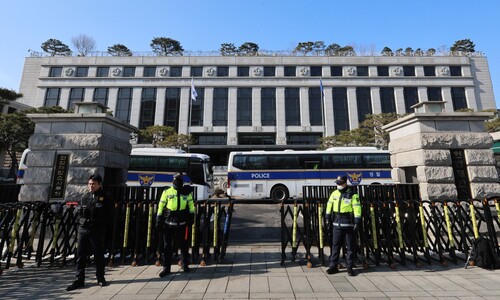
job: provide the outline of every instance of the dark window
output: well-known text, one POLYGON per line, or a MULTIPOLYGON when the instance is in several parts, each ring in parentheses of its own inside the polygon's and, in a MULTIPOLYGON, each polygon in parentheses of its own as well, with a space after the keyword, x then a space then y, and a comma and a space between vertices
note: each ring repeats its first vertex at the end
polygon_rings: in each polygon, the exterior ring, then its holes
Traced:
POLYGON ((263 126, 276 126, 276 92, 275 88, 261 88, 261 121, 263 126))
POLYGON ((356 97, 358 112, 358 119, 359 123, 361 123, 366 119, 366 115, 371 114, 373 114, 372 109, 370 88, 368 87, 360 87, 356 88, 356 97))
POLYGON ((180 97, 180 88, 167 88, 166 91, 165 99, 164 126, 169 126, 174 128, 176 132, 178 131, 179 119, 180 97))
POLYGON ((436 76, 435 69, 435 67, 433 66, 425 66, 423 67, 424 69, 424 76, 428 77, 432 77, 436 76))
POLYGON ((108 100, 108 88, 95 88, 94 90, 93 101, 101 104, 107 106, 108 100))
POLYGON ((50 68, 49 77, 61 77, 62 73, 62 67, 52 67, 50 68))
POLYGON ((427 89, 428 101, 442 101, 441 87, 428 87, 427 89))
POLYGON ((380 93, 381 107, 382 113, 394 113, 396 112, 396 108, 394 92, 394 88, 390 87, 381 87, 380 89, 380 93))
POLYGON ((311 66, 310 69, 311 74, 309 75, 314 76, 322 76, 322 66, 311 66))
POLYGON ((214 134, 212 135, 194 135, 197 140, 199 145, 227 145, 227 135, 225 134, 214 134))
POLYGON ((89 67, 78 67, 77 66, 76 71, 75 77, 87 77, 88 75, 88 73, 89 67))
POLYGON ((60 94, 60 88, 48 88, 46 91, 45 97, 44 106, 59 106, 60 94))
POLYGON ((225 66, 218 66, 217 69, 217 77, 227 77, 229 74, 229 67, 225 66))
POLYGON ((453 106, 454 111, 455 111, 468 108, 467 105, 467 101, 465 93, 465 88, 461 87, 452 87, 451 90, 451 94, 453 106))
POLYGON ((245 66, 238 66, 237 69, 237 76, 240 77, 249 77, 249 67, 245 66))
POLYGON ((415 76, 415 67, 413 66, 403 66, 403 72, 404 76, 415 76))
POLYGON ((242 133, 238 134, 238 144, 241 145, 275 145, 276 143, 275 138, 275 134, 255 134, 245 133, 242 133))
POLYGON ((67 109, 73 109, 75 108, 74 105, 75 102, 83 102, 84 100, 84 93, 85 89, 83 88, 72 88, 70 91, 69 102, 68 100, 68 105, 67 109))
POLYGON ((117 100, 115 117, 123 122, 128 123, 130 123, 130 112, 132 100, 132 88, 120 88, 119 87, 117 100))
POLYGON ((450 69, 450 75, 453 76, 462 76, 462 70, 461 66, 451 66, 449 67, 450 69))
POLYGON ((203 73, 203 68, 202 66, 199 66, 195 67, 191 67, 190 76, 193 77, 202 77, 203 73))
POLYGON ((275 75, 275 67, 273 66, 265 66, 264 69, 264 77, 274 77, 275 75))
POLYGON ((109 75, 109 67, 97 67, 96 77, 108 77, 109 75))
POLYGON ((171 66, 170 69, 170 77, 181 77, 182 75, 182 66, 171 66))
POLYGON ((227 126, 228 112, 228 88, 214 88, 213 111, 213 126, 227 126))
POLYGON ((238 88, 237 93, 237 126, 252 126, 252 88, 238 88))
POLYGON ((387 66, 377 66, 377 75, 382 77, 385 76, 389 76, 389 67, 387 66))
POLYGON ((129 170, 140 171, 153 171, 172 172, 176 172, 183 171, 187 172, 189 169, 190 158, 186 157, 161 157, 143 156, 135 155, 130 157, 129 164, 129 170))
POLYGON ((411 113, 414 111, 411 107, 419 102, 418 95, 418 91, 416 87, 404 87, 403 91, 404 95, 405 107, 405 112, 407 113, 411 113))
POLYGON ((154 125, 155 110, 156 104, 156 88, 143 88, 142 90, 141 103, 140 114, 139 129, 144 129, 150 126, 154 125))
POLYGON ((145 67, 144 68, 143 77, 155 77, 156 75, 156 67, 152 66, 147 66, 145 67))
POLYGON ((123 70, 123 77, 134 77, 135 75, 135 71, 136 67, 124 67, 123 70))
POLYGON ((285 88, 285 126, 300 126, 300 103, 299 88, 285 88))
POLYGON ((356 69, 357 75, 358 76, 369 76, 368 70, 368 66, 357 66, 357 71, 356 69))
POLYGON ((204 88, 202 87, 196 87, 197 95, 196 101, 191 101, 191 97, 190 99, 191 107, 191 126, 203 126, 203 121, 204 99, 204 88))
POLYGON ((284 69, 284 76, 289 77, 295 77, 296 75, 296 67, 294 66, 285 66, 284 69))
POLYGON ((336 136, 341 131, 349 130, 349 118, 348 114, 347 95, 347 89, 343 87, 339 88, 333 88, 332 98, 333 102, 334 122, 335 132, 336 136))
POLYGON ((342 66, 331 66, 331 76, 338 77, 342 77, 343 75, 343 70, 342 66))
POLYGON ((321 134, 315 134, 317 133, 311 134, 300 134, 288 133, 286 137, 287 143, 287 145, 316 145, 320 144, 319 139, 322 137, 321 134))
POLYGON ((309 88, 309 110, 310 124, 313 126, 322 126, 323 124, 323 113, 322 102, 321 91, 319 87, 315 88, 309 88))

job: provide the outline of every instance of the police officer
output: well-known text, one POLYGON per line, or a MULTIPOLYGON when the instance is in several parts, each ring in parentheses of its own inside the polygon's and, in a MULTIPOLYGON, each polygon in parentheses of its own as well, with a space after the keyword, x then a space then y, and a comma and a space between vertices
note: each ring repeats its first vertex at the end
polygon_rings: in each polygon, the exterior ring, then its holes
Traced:
POLYGON ((97 281, 100 286, 106 286, 108 284, 104 276, 105 269, 104 256, 104 241, 107 221, 111 218, 113 204, 109 195, 105 193, 102 187, 102 177, 99 175, 93 175, 88 178, 88 185, 87 183, 88 192, 82 197, 78 214, 78 241, 76 263, 76 279, 71 285, 67 287, 67 291, 75 290, 84 286, 85 274, 85 269, 90 251, 93 250, 96 267, 96 273, 97 281))
POLYGON ((356 231, 361 221, 361 206, 359 196, 351 188, 347 186, 347 176, 338 176, 336 182, 337 188, 330 196, 327 204, 326 213, 327 220, 333 223, 331 235, 332 237, 332 250, 329 267, 327 271, 328 274, 334 274, 339 271, 338 266, 340 250, 344 243, 347 249, 346 263, 347 271, 349 276, 357 275, 353 269, 353 261, 356 242, 356 231))
POLYGON ((191 186, 184 186, 183 176, 182 173, 176 173, 173 178, 173 186, 163 192, 159 204, 156 223, 157 228, 163 228, 164 238, 164 249, 163 270, 159 273, 159 277, 163 277, 171 273, 171 263, 173 252, 172 247, 174 237, 181 250, 181 254, 182 268, 185 273, 190 271, 188 264, 189 259, 187 234, 188 226, 192 225, 195 211, 191 186))

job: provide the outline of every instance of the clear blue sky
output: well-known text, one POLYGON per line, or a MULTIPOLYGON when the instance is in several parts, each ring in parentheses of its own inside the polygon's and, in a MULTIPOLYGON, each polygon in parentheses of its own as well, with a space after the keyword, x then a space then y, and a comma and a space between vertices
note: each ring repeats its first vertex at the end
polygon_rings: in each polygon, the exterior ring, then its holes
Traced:
POLYGON ((151 51, 149 44, 154 37, 168 37, 179 41, 186 51, 217 51, 222 43, 233 43, 238 46, 245 42, 254 42, 263 50, 292 50, 298 42, 311 41, 323 41, 327 44, 352 45, 356 48, 373 48, 379 53, 386 45, 393 50, 407 47, 423 49, 449 47, 456 41, 469 38, 476 44, 476 51, 483 51, 488 59, 497 106, 500 102, 500 0, 452 0, 386 1, 364 0, 353 1, 321 0, 257 0, 249 1, 227 0, 103 0, 69 1, 53 0, 47 1, 33 0, 11 1, 3 0, 0 4, 1 17, 0 32, 0 86, 18 91, 25 58, 29 49, 41 51, 40 45, 52 37, 72 47, 71 38, 80 34, 88 35, 96 40, 98 51, 106 51, 109 46, 119 43, 123 44, 133 51, 151 51))

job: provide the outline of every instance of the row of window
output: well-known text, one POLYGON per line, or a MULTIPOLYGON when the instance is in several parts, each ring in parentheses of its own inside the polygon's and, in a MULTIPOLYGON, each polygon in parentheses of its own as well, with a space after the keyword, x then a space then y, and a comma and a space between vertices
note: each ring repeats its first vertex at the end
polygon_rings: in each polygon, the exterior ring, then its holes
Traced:
MULTIPOLYGON (((399 76, 416 76, 415 70, 415 66, 406 66, 390 68, 389 66, 377 66, 377 74, 369 74, 369 66, 346 67, 340 66, 330 66, 330 75, 333 77, 341 77, 346 75, 353 76, 376 76, 385 77, 390 76, 390 71, 399 76)), ((142 77, 155 77, 159 74, 161 76, 178 77, 182 76, 182 66, 159 67, 155 66, 144 66, 142 77)), ((107 66, 101 66, 96 68, 96 77, 107 77, 111 76, 132 77, 136 77, 136 66, 128 66, 121 68, 116 68, 112 69, 107 66)), ((300 74, 304 75, 320 77, 323 76, 323 66, 310 66, 309 68, 293 66, 284 66, 284 77, 293 77, 297 76, 297 67, 300 74)), ((89 66, 80 66, 66 69, 65 76, 88 77, 89 70, 89 66)), ((207 76, 229 77, 229 66, 219 66, 214 69, 210 67, 205 70, 207 76)), ((276 66, 265 66, 262 68, 257 68, 253 69, 254 75, 268 77, 276 77, 276 66)), ((441 75, 458 76, 462 76, 462 70, 461 66, 450 66, 446 67, 441 67, 439 71, 441 75)), ((190 66, 190 77, 203 77, 203 66, 190 66)), ((250 66, 237 66, 237 77, 250 77, 250 66)), ((49 77, 62 77, 63 71, 63 67, 50 67, 49 77)), ((436 66, 423 66, 423 70, 424 76, 436 76, 436 66)))
MULTIPOLYGON (((347 87, 336 87, 332 89, 333 118, 336 135, 343 130, 350 130, 347 87)), ((181 88, 165 88, 165 98, 160 100, 165 102, 165 108, 163 114, 163 125, 170 126, 178 131, 181 96, 181 88)), ((157 95, 157 88, 142 88, 138 127, 142 129, 155 124, 157 95)), ((293 87, 284 89, 285 126, 301 126, 301 109, 300 88, 293 87)), ((238 88, 236 98, 236 112, 237 126, 253 126, 252 113, 253 109, 252 88, 238 88)), ((212 126, 228 126, 229 105, 228 88, 213 88, 212 126)), ((262 126, 276 126, 276 88, 261 88, 260 99, 260 117, 262 126)), ((318 87, 308 89, 309 118, 311 126, 322 126, 324 116, 322 98, 322 90, 318 87)), ((130 123, 133 88, 119 88, 116 100, 116 106, 112 108, 115 117, 126 123, 130 123)), ((357 87, 356 94, 357 113, 359 122, 363 122, 368 114, 373 114, 371 87, 357 87)), ((197 101, 191 101, 191 115, 190 126, 204 126, 204 95, 206 90, 202 87, 197 87, 197 101)), ((379 87, 379 94, 382 113, 397 112, 395 92, 393 87, 379 87)), ((405 113, 413 113, 412 106, 420 102, 419 95, 417 87, 404 87, 403 92, 405 113)), ((467 108, 465 88, 461 87, 451 87, 451 96, 453 109, 457 110, 467 108)), ((60 102, 61 88, 47 88, 44 106, 58 106, 60 102)), ((73 109, 74 103, 84 101, 85 88, 72 88, 70 90, 67 109, 73 109)), ((108 106, 109 94, 109 88, 95 88, 92 100, 108 106)), ((442 101, 442 91, 440 87, 427 87, 427 101, 442 101)))

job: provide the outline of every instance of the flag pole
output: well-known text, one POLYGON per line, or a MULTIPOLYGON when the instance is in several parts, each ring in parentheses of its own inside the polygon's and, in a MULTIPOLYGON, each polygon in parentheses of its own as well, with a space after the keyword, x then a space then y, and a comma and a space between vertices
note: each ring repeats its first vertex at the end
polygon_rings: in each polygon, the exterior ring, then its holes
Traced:
POLYGON ((323 134, 323 138, 325 138, 327 133, 326 132, 326 106, 324 102, 324 90, 322 82, 322 78, 320 78, 320 90, 321 98, 322 116, 323 134))

